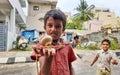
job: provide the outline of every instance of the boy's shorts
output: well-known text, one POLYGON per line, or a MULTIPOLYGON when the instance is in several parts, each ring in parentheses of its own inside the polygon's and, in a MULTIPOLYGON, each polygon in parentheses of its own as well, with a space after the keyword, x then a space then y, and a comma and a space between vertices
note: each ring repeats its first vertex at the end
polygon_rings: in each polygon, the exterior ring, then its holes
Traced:
POLYGON ((102 69, 98 68, 97 71, 97 75, 111 75, 111 71, 105 70, 107 69, 102 69))

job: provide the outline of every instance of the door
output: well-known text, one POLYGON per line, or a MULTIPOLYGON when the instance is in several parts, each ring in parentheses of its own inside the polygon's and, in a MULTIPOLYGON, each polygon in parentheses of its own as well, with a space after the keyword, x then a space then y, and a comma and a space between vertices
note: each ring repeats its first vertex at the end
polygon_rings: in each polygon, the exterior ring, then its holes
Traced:
POLYGON ((0 51, 5 51, 7 48, 7 25, 0 24, 0 51))
POLYGON ((72 38, 72 34, 68 33, 67 36, 67 43, 69 43, 72 38))

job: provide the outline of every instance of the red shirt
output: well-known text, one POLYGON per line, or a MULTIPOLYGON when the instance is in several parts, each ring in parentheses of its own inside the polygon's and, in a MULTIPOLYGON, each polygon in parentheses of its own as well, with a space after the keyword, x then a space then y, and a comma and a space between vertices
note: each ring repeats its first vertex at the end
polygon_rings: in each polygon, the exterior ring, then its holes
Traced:
MULTIPOLYGON (((70 68, 71 62, 73 62, 76 58, 76 57, 71 46, 68 44, 62 44, 66 46, 65 47, 61 49, 56 50, 56 55, 54 55, 51 68, 51 74, 49 75, 71 75, 70 72, 70 68)), ((31 55, 31 57, 34 61, 35 59, 35 55, 33 55, 35 54, 31 55)), ((41 73, 40 75, 42 75, 41 73)))

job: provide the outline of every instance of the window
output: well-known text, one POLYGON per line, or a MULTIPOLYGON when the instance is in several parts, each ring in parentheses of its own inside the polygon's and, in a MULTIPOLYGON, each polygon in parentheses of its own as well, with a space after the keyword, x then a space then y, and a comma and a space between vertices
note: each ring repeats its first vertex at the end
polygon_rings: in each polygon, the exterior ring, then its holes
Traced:
POLYGON ((33 6, 33 10, 38 11, 39 10, 39 6, 33 6))
POLYGON ((97 12, 101 12, 101 10, 94 10, 97 12))
POLYGON ((107 17, 111 17, 111 15, 107 15, 107 17))
POLYGON ((109 12, 109 10, 103 10, 103 12, 109 12))
POLYGON ((0 24, 3 24, 4 22, 5 21, 1 21, 0 19, 0 24))

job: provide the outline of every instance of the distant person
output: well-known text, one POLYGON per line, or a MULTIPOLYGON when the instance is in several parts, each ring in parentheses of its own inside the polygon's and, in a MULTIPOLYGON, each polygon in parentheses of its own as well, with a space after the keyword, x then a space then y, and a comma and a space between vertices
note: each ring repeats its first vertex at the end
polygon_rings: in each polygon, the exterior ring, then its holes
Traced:
POLYGON ((28 45, 30 43, 31 35, 29 35, 28 38, 28 45))
POLYGON ((71 45, 73 41, 72 38, 70 38, 68 43, 71 45))
POLYGON ((119 63, 116 61, 116 59, 113 58, 113 54, 110 52, 109 48, 110 48, 110 41, 108 39, 105 39, 101 42, 101 45, 102 45, 102 50, 99 51, 93 60, 91 64, 91 66, 98 60, 98 64, 97 64, 97 75, 111 75, 111 68, 110 68, 110 65, 112 63, 113 65, 117 65, 119 63), (99 60, 98 59, 99 59, 99 60))
POLYGON ((80 43, 79 36, 75 35, 77 36, 74 36, 74 40, 72 42, 72 47, 74 48, 80 43))
MULTIPOLYGON (((71 46, 65 42, 60 38, 62 34, 65 30, 66 22, 66 18, 65 14, 62 11, 55 9, 53 10, 51 10, 46 13, 44 17, 44 27, 46 34, 52 38, 51 44, 48 45, 52 46, 56 46, 56 48, 44 48, 44 45, 40 42, 36 45, 33 47, 33 52, 31 56, 32 59, 35 60, 37 59, 35 58, 37 58, 40 64, 40 68, 39 75, 73 75, 72 62, 76 60, 76 57, 71 46), (38 55, 38 59, 37 57, 38 55)), ((43 42, 48 41, 49 41, 49 39, 48 39, 43 42)), ((44 38, 46 37, 43 37, 40 39, 44 38)))

